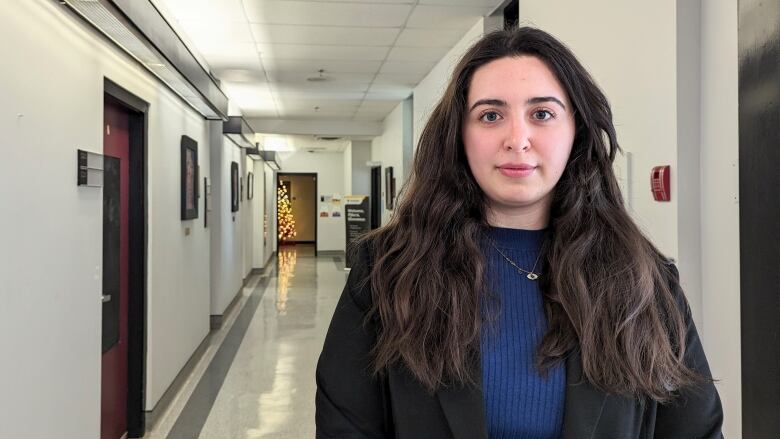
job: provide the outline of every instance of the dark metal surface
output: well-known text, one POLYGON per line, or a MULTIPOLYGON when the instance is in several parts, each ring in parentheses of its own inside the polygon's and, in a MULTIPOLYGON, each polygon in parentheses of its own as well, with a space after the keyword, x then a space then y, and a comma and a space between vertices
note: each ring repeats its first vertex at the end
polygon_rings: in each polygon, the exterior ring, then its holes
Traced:
POLYGON ((776 239, 777 229, 780 224, 780 0, 739 0, 739 148, 741 304, 742 400, 743 438, 759 439, 780 437, 780 417, 777 412, 780 405, 780 240, 776 239))
POLYGON ((153 4, 148 0, 102 0, 108 9, 113 7, 124 16, 126 25, 144 37, 169 63, 176 70, 191 84, 204 99, 211 109, 223 119, 227 119, 228 105, 228 98, 222 91, 212 76, 208 74, 153 4))

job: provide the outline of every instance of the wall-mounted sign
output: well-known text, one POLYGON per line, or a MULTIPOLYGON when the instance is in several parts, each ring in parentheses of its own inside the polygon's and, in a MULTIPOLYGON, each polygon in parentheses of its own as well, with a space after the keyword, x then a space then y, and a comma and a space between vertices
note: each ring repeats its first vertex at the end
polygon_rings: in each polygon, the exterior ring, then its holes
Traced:
POLYGON ((346 227, 346 260, 345 267, 350 269, 353 265, 354 259, 353 251, 350 251, 354 241, 363 234, 370 231, 370 215, 369 200, 367 196, 348 196, 344 198, 345 221, 346 227))
POLYGON ((77 186, 103 187, 104 160, 102 155, 82 150, 77 150, 77 186))

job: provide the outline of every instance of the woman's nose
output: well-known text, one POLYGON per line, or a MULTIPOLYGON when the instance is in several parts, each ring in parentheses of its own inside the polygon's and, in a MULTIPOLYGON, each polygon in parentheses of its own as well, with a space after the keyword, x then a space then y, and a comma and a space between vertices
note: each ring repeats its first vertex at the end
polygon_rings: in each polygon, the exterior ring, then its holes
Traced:
POLYGON ((504 147, 508 150, 516 149, 521 150, 528 150, 531 146, 529 126, 521 119, 515 119, 510 125, 510 130, 505 140, 504 147))

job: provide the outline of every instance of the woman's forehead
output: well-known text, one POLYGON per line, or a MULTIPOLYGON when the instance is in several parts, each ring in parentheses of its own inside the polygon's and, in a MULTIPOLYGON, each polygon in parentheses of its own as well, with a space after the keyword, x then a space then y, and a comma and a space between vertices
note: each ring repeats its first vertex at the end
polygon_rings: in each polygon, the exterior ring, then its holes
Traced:
POLYGON ((553 96, 565 102, 567 97, 565 91, 555 75, 544 62, 535 57, 528 56, 508 57, 497 59, 479 67, 472 76, 468 90, 468 96, 469 106, 479 99, 494 98, 503 100, 510 104, 525 104, 528 99, 537 96, 553 96))

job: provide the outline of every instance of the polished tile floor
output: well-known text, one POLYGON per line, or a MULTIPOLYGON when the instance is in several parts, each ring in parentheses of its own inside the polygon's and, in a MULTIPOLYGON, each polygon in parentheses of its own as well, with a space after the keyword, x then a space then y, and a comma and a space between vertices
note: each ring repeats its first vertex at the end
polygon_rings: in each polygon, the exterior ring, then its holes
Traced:
POLYGON ((314 405, 316 364, 331 317, 349 272, 344 271, 343 254, 314 257, 313 248, 306 246, 282 246, 278 254, 278 265, 272 262, 264 274, 253 277, 244 289, 238 304, 221 329, 211 334, 206 352, 169 407, 145 438, 162 439, 191 439, 314 438, 314 405))

